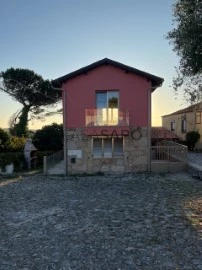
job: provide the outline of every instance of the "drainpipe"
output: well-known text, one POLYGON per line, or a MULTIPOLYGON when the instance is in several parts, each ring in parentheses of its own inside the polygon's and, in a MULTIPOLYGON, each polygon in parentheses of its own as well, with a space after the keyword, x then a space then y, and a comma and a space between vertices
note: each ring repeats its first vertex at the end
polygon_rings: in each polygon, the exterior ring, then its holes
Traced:
POLYGON ((148 139, 147 143, 148 151, 147 158, 148 168, 148 172, 151 172, 151 94, 152 88, 149 88, 148 91, 148 139))
POLYGON ((66 92, 64 88, 63 93, 63 124, 64 140, 64 158, 65 172, 65 176, 69 175, 68 174, 68 151, 67 147, 68 149, 67 139, 67 135, 66 120, 67 114, 66 97, 66 92))
POLYGON ((65 176, 69 175, 68 174, 68 160, 67 153, 68 153, 67 146, 68 148, 67 142, 67 138, 66 121, 67 110, 66 99, 66 91, 64 89, 60 88, 52 87, 53 90, 62 91, 63 100, 62 104, 63 108, 63 129, 64 145, 64 158, 65 172, 65 176))

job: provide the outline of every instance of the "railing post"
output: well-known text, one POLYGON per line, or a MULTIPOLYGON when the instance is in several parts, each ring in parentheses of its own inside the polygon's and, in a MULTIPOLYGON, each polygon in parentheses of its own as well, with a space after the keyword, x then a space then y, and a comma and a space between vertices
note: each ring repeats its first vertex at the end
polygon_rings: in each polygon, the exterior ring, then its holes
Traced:
POLYGON ((170 170, 170 148, 171 147, 167 146, 168 152, 167 150, 168 160, 168 173, 170 170))
POLYGON ((43 173, 46 174, 47 174, 47 156, 44 156, 43 159, 43 173))

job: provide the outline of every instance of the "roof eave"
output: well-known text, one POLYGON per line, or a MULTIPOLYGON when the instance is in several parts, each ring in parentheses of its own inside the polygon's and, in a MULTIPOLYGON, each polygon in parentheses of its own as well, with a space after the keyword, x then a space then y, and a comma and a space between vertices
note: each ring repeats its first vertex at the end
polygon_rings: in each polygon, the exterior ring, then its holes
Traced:
POLYGON ((151 74, 134 68, 123 64, 112 60, 107 58, 103 58, 105 59, 100 60, 89 65, 81 68, 77 70, 58 78, 52 81, 52 85, 55 87, 61 87, 62 83, 74 77, 78 76, 87 72, 97 67, 104 65, 110 65, 115 66, 129 72, 133 73, 151 80, 152 86, 152 92, 163 84, 164 79, 151 74))

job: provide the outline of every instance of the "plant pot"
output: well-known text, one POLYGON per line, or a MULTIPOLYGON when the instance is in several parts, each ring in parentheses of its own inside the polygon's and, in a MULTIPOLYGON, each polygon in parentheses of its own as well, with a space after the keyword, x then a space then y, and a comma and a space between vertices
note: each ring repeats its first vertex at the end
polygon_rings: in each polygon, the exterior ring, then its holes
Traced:
POLYGON ((12 164, 6 165, 5 168, 6 174, 12 174, 14 170, 14 167, 13 162, 12 164))

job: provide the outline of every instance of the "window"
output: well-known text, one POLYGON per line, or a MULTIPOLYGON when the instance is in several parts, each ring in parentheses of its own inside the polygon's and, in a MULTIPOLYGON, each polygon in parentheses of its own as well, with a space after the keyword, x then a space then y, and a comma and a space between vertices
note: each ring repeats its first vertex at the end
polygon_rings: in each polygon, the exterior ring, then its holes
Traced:
POLYGON ((201 124, 201 112, 197 112, 195 116, 195 123, 197 124, 201 124))
POLYGON ((171 131, 175 131, 175 121, 171 121, 170 125, 171 123, 171 131))
POLYGON ((112 157, 112 139, 108 138, 104 140, 103 141, 103 153, 104 157, 108 158, 112 157))
POLYGON ((103 148, 102 145, 102 139, 100 139, 94 138, 93 141, 93 156, 96 157, 102 157, 102 151, 103 153, 102 148, 103 148))
POLYGON ((103 158, 121 157, 123 156, 123 138, 113 137, 115 138, 107 138, 101 137, 103 138, 93 138, 93 156, 98 158, 105 157, 103 158))
POLYGON ((181 132, 184 133, 186 132, 186 119, 187 118, 183 117, 181 119, 181 132))
POLYGON ((97 125, 113 125, 118 125, 118 118, 119 96, 119 92, 117 91, 99 91, 101 92, 96 92, 96 98, 97 118, 97 125))
POLYGON ((113 155, 116 157, 123 156, 123 138, 116 138, 112 139, 114 140, 113 155))

